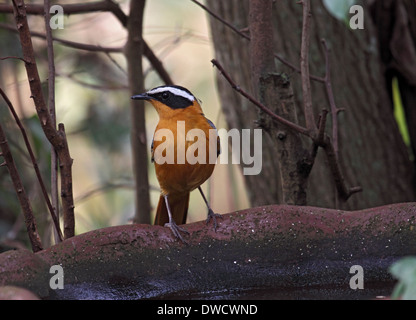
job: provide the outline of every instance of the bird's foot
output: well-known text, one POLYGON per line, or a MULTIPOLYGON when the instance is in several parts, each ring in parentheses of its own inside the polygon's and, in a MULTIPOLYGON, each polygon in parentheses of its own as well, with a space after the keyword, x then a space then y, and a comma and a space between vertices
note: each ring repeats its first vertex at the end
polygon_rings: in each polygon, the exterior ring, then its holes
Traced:
POLYGON ((179 239, 183 242, 187 244, 189 243, 184 239, 180 233, 181 232, 188 234, 190 232, 184 229, 185 228, 179 227, 173 220, 163 226, 168 227, 169 227, 175 236, 175 237, 179 239))
POLYGON ((217 218, 223 219, 223 216, 220 214, 215 214, 211 208, 209 208, 207 217, 206 222, 207 225, 210 221, 212 218, 214 225, 214 230, 216 233, 217 225, 217 218))

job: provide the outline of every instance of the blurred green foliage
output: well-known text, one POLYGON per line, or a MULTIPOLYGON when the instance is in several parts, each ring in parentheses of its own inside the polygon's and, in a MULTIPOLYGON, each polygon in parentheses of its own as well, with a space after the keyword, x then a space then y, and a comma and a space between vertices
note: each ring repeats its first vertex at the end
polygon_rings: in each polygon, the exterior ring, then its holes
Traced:
POLYGON ((410 256, 409 257, 405 257, 399 260, 392 265, 389 270, 390 272, 398 281, 392 293, 391 298, 395 299, 410 300, 416 300, 416 257, 410 256))
POLYGON ((323 3, 325 7, 332 16, 341 21, 343 21, 348 25, 351 16, 349 12, 350 7, 355 4, 356 4, 357 0, 323 0, 323 3))
POLYGON ((400 91, 397 78, 393 78, 392 85, 392 93, 394 105, 394 115, 399 127, 400 132, 406 145, 410 148, 410 138, 404 111, 400 94, 400 91))

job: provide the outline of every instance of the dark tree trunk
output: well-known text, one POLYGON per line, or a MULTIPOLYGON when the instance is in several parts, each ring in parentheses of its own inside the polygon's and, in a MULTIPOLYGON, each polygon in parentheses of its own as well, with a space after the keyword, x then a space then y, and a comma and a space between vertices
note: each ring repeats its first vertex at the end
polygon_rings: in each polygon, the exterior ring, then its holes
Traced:
MULTIPOLYGON (((371 6, 371 14, 376 26, 380 56, 383 63, 383 70, 385 79, 386 89, 390 94, 392 99, 392 79, 397 78, 408 130, 413 157, 414 162, 416 163, 416 60, 416 2, 412 0, 376 0, 371 6)), ((414 182, 416 185, 416 176, 414 182)))
MULTIPOLYGON (((131 127, 132 125, 131 139, 133 159, 133 167, 136 190, 136 211, 134 221, 136 223, 145 223, 150 224, 150 214, 151 210, 150 201, 148 177, 148 155, 145 125, 145 111, 143 101, 135 100, 131 100, 130 104, 131 108, 131 127)), ((144 81, 142 69, 143 42, 142 35, 143 14, 145 5, 145 0, 132 0, 130 4, 130 14, 127 24, 128 36, 125 51, 128 67, 128 74, 130 93, 132 95, 138 94, 144 92, 144 81)))
MULTIPOLYGON (((274 63, 273 30, 273 21, 272 10, 273 4, 271 0, 253 0, 250 2, 249 15, 250 45, 250 60, 253 88, 256 88, 254 93, 262 104, 266 105, 275 113, 297 124, 296 109, 294 105, 291 83, 285 75, 278 74, 274 63)), ((304 158, 307 153, 304 149, 300 134, 290 130, 270 119, 268 115, 260 112, 258 124, 260 128, 264 129, 270 137, 274 147, 277 151, 277 161, 280 165, 280 181, 278 181, 281 193, 279 196, 284 204, 301 205, 306 205, 306 191, 309 169, 306 175, 299 169, 304 158)))
MULTIPOLYGON (((374 42, 376 31, 365 9, 365 30, 352 30, 329 14, 319 1, 312 1, 311 45, 309 58, 311 75, 323 77, 325 72, 325 58, 320 39, 325 39, 330 49, 331 76, 336 106, 346 110, 338 114, 339 155, 342 169, 347 182, 351 186, 360 185, 363 189, 362 193, 354 194, 346 203, 338 199, 334 182, 323 150, 319 151, 309 179, 307 194, 307 205, 348 209, 356 209, 398 202, 414 200, 414 188, 411 180, 413 168, 393 115, 392 104, 382 76, 381 61, 378 53, 377 46, 374 42)), ((210 18, 211 29, 215 47, 216 58, 233 77, 240 86, 250 92, 254 93, 251 75, 249 42, 217 20, 210 18)), ((302 6, 293 1, 278 1, 273 3, 274 51, 293 64, 299 66, 302 23, 302 6)), ((280 177, 277 151, 270 136, 263 134, 263 170, 258 176, 245 176, 252 206, 282 202, 278 182, 280 177)), ((258 119, 257 110, 247 101, 240 96, 218 75, 218 87, 223 109, 230 128, 255 128, 254 122, 258 119)), ((207 0, 210 9, 239 29, 247 28, 249 21, 249 2, 238 0, 223 1, 217 0, 207 0)), ((292 84, 299 122, 304 126, 300 74, 276 60, 277 71, 288 73, 292 84)), ((316 118, 323 108, 329 109, 328 100, 324 84, 312 81, 312 98, 316 118)), ((327 132, 331 133, 332 118, 328 117, 327 132)))

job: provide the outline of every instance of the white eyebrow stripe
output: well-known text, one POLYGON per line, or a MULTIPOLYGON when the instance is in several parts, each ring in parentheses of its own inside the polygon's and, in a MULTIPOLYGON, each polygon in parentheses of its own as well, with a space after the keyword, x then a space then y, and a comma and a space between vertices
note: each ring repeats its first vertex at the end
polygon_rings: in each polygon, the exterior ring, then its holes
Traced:
POLYGON ((146 93, 149 94, 154 94, 163 92, 168 91, 175 95, 184 97, 185 98, 191 101, 191 102, 195 100, 195 97, 192 95, 180 89, 172 87, 159 87, 161 88, 156 88, 151 90, 146 93))

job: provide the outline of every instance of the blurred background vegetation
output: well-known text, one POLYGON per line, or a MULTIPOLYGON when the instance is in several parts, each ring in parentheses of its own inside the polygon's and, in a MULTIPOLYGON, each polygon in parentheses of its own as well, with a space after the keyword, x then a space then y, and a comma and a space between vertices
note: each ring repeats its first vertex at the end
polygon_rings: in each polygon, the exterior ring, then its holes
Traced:
MULTIPOLYGON (((129 95, 125 59, 120 53, 100 53, 77 50, 55 42, 56 94, 57 122, 65 123, 73 165, 73 183, 75 202, 76 234, 103 227, 131 223, 134 216, 134 199, 130 142, 130 126, 129 95)), ((219 128, 226 127, 220 108, 216 91, 215 72, 210 62, 214 55, 205 12, 190 2, 162 0, 146 1, 144 20, 144 37, 162 62, 175 83, 189 88, 201 101, 204 112, 219 128)), ((23 63, 18 60, 9 59, 0 62, 0 85, 11 99, 29 134, 45 181, 50 185, 50 149, 39 123, 32 102, 23 63)), ((121 47, 125 44, 127 33, 111 13, 99 12, 65 17, 63 30, 53 30, 54 37, 106 47, 121 47)), ((20 134, 3 101, 0 101, 0 115, 19 169, 32 204, 44 245, 52 244, 51 221, 20 134)), ((216 212, 223 213, 249 207, 239 165, 217 165, 212 178, 203 186, 216 212)), ((21 245, 27 237, 21 212, 7 169, 0 169, 0 250, 21 245)), ((0 27, 0 56, 22 56, 17 34, 0 27)), ((47 94, 47 63, 46 40, 33 38, 39 71, 47 94)), ((188 222, 203 220, 206 216, 206 210, 198 193, 192 193, 188 222)), ((159 117, 150 104, 145 106, 148 143, 149 147, 159 117)), ((147 89, 163 84, 146 59, 144 59, 145 85, 147 89)), ((151 206, 155 209, 159 196, 159 186, 149 159, 149 173, 151 189, 151 206)), ((44 33, 43 16, 29 16, 30 30, 44 33)), ((14 25, 13 15, 0 13, 0 23, 14 25)), ((121 8, 127 13, 129 1, 119 1, 121 8)), ((31 1, 38 4, 43 1, 31 1)))

